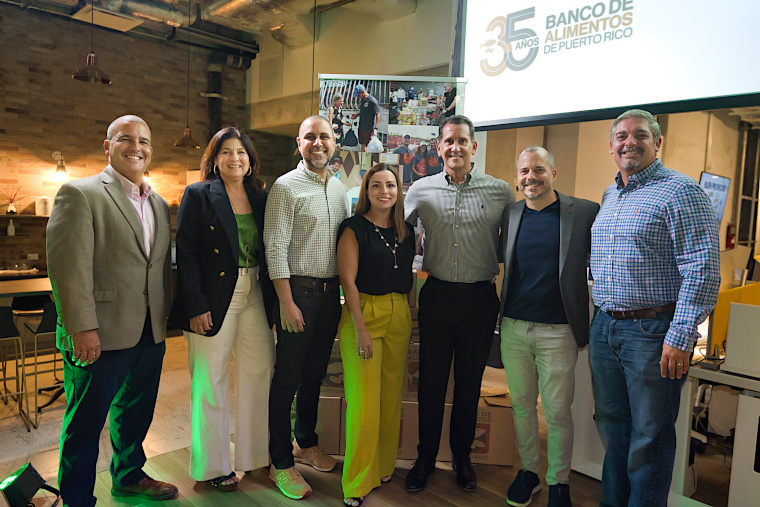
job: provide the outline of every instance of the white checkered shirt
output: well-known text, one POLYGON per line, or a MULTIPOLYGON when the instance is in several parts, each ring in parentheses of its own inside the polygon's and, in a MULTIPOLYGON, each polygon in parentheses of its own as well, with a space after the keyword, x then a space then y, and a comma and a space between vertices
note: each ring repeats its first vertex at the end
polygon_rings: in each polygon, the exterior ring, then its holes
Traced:
POLYGON ((327 182, 306 167, 302 160, 295 169, 279 177, 272 186, 266 205, 264 228, 264 243, 270 278, 281 279, 293 276, 305 276, 321 278, 330 278, 338 275, 336 255, 337 233, 339 226, 349 213, 349 206, 344 185, 328 170, 327 182))

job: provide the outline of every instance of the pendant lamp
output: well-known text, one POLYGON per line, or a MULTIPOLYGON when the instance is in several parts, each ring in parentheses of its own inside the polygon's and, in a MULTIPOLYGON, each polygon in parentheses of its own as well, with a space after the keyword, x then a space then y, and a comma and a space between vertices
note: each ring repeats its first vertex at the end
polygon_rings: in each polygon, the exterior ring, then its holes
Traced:
POLYGON ((174 142, 174 147, 192 148, 196 149, 200 148, 199 143, 192 137, 191 130, 189 126, 189 114, 190 80, 190 55, 189 32, 191 9, 191 0, 188 0, 188 29, 187 60, 187 84, 186 107, 186 126, 182 137, 178 139, 174 142))
POLYGON ((98 68, 96 55, 94 53, 94 6, 91 4, 91 50, 87 57, 85 66, 78 69, 76 71, 72 76, 75 79, 85 82, 96 84, 103 84, 110 85, 111 81, 107 74, 98 68))

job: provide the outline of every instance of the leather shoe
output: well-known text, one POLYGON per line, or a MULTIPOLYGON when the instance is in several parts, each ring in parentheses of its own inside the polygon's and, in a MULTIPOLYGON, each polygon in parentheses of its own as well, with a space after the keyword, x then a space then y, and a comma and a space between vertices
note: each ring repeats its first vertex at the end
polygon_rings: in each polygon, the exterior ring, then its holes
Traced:
POLYGON ((162 500, 170 498, 177 494, 178 490, 175 486, 164 482, 155 480, 145 475, 139 482, 129 486, 119 486, 115 483, 112 484, 111 494, 115 497, 136 497, 151 500, 162 500))
POLYGON ((469 457, 470 456, 457 460, 453 460, 452 465, 456 475, 456 482, 459 487, 466 491, 471 492, 475 491, 477 484, 477 478, 469 457))
POLYGON ((428 478, 435 470, 435 464, 421 458, 418 458, 406 478, 406 490, 410 492, 422 491, 426 487, 428 478))

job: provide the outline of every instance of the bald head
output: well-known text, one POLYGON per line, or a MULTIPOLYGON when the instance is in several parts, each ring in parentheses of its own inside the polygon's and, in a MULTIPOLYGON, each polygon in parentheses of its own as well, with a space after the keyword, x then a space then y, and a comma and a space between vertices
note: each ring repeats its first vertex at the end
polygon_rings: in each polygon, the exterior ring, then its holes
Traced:
POLYGON ((553 154, 548 150, 541 146, 534 145, 526 148, 520 153, 516 162, 516 166, 519 171, 520 165, 520 158, 523 154, 528 153, 536 153, 541 156, 545 158, 551 170, 555 170, 555 163, 553 154))
POLYGON ((304 130, 310 130, 315 122, 323 122, 329 129, 332 133, 332 126, 328 119, 320 115, 312 115, 314 116, 307 117, 301 124, 299 128, 299 137, 303 137, 304 130))
POLYGON ((332 124, 325 118, 316 114, 305 119, 300 126, 299 131, 299 135, 296 140, 304 163, 309 169, 323 176, 326 173, 328 162, 332 157, 334 152, 336 143, 332 124))
POLYGON ((107 140, 111 140, 114 136, 118 130, 120 126, 129 123, 139 123, 145 126, 150 133, 150 129, 147 123, 141 118, 135 115, 125 115, 118 118, 112 122, 109 126, 107 130, 107 140))

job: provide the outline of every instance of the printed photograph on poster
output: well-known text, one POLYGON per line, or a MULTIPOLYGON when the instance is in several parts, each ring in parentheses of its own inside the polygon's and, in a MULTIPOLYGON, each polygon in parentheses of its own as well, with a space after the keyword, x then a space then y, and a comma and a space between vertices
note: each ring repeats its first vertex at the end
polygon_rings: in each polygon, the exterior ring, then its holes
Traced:
POLYGON ((373 138, 380 142, 378 151, 382 151, 382 146, 387 135, 388 117, 388 103, 387 99, 381 104, 386 95, 384 92, 385 82, 376 80, 356 78, 357 79, 339 79, 321 80, 320 93, 320 114, 326 117, 332 124, 336 137, 336 143, 340 150, 365 152, 373 138))
POLYGON ((433 125, 422 126, 416 125, 389 125, 388 148, 391 152, 399 155, 399 163, 397 169, 402 177, 405 191, 413 182, 424 177, 439 173, 443 168, 443 164, 438 154, 437 146, 438 136, 438 127, 433 125))
POLYGON ((461 99, 457 92, 456 82, 401 82, 391 81, 391 87, 395 89, 390 101, 389 112, 389 124, 410 125, 439 125, 445 117, 454 115, 461 99))
MULTIPOLYGON (((340 152, 342 157, 341 180, 347 188, 347 194, 351 208, 351 215, 354 211, 358 200, 362 180, 367 171, 375 164, 379 162, 380 158, 383 154, 373 153, 364 153, 344 150, 340 152)), ((336 156, 332 160, 337 164, 336 156)))
POLYGON ((340 150, 370 153, 391 151, 402 145, 402 141, 389 139, 391 127, 402 126, 412 129, 402 133, 418 140, 417 146, 437 135, 437 125, 446 117, 463 112, 464 89, 467 81, 462 78, 436 77, 411 77, 320 74, 320 114, 329 120, 335 132, 337 146, 340 150))

